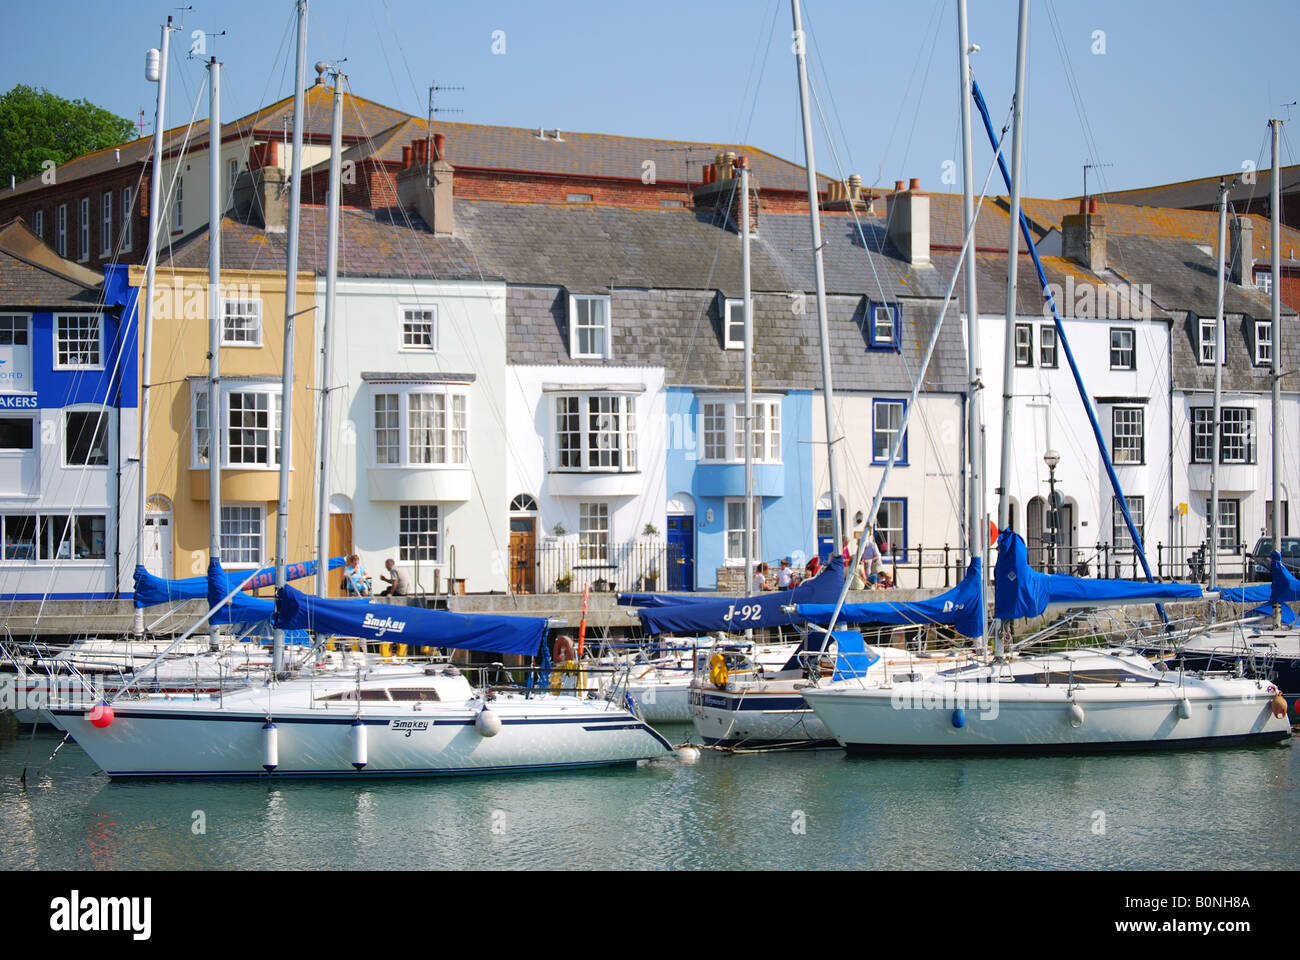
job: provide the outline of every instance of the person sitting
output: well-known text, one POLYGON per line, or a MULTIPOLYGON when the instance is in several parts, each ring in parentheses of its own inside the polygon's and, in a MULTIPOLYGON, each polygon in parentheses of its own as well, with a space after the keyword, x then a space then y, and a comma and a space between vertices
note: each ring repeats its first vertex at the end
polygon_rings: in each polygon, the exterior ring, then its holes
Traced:
POLYGON ((896 586, 895 582, 887 571, 881 571, 878 576, 878 586, 882 589, 892 588, 896 586))
POLYGON ((793 581, 793 574, 790 568, 790 562, 788 558, 782 558, 779 563, 779 568, 777 572, 777 589, 784 590, 791 588, 793 581))
POLYGON ((344 568, 345 581, 349 595, 366 596, 372 595, 372 584, 371 577, 366 573, 358 554, 352 554, 348 559, 348 565, 344 568))
POLYGON ((767 580, 766 575, 767 567, 767 563, 760 563, 754 570, 752 589, 756 593, 761 592, 767 589, 767 580))
POLYGON ((381 575, 380 579, 389 585, 379 594, 383 596, 403 596, 407 595, 409 587, 407 576, 396 566, 394 559, 390 558, 385 561, 386 570, 391 576, 381 575))

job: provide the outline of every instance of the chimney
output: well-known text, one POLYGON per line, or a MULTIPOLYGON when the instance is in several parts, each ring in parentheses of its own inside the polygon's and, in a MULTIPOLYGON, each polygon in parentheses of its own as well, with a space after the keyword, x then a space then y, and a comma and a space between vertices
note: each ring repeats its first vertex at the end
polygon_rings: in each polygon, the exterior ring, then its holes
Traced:
POLYGON ((445 134, 434 134, 434 162, 428 163, 428 140, 414 140, 411 146, 411 164, 399 172, 396 179, 399 203, 405 208, 414 208, 436 236, 451 236, 454 229, 453 202, 453 186, 454 168, 445 159, 445 134))
MULTIPOLYGON (((289 192, 284 170, 272 162, 244 171, 236 179, 233 202, 236 217, 244 222, 259 224, 270 233, 281 233, 287 230, 289 192)), ((250 155, 250 164, 254 158, 250 155)))
MULTIPOLYGON (((726 214, 738 231, 741 219, 739 204, 743 201, 739 194, 739 171, 742 166, 749 166, 747 157, 738 158, 735 152, 728 151, 716 155, 715 162, 704 166, 703 182, 695 187, 693 200, 695 208, 714 209, 726 207, 726 214)), ((758 182, 751 169, 749 181, 750 229, 751 235, 757 234, 760 205, 758 182)))
POLYGON ((401 150, 401 169, 404 170, 410 167, 412 163, 412 147, 409 145, 404 145, 401 150))
POLYGON ((1106 269, 1107 265, 1106 232, 1105 218, 1097 213, 1097 203, 1094 197, 1085 201, 1081 199, 1079 213, 1062 217, 1062 228, 1063 256, 1096 273, 1106 269))
POLYGON ((914 266, 930 266, 930 197, 920 189, 920 180, 914 178, 906 190, 903 181, 896 181, 895 192, 888 198, 887 213, 887 238, 906 260, 914 266))
POLYGON ((846 182, 833 181, 829 184, 823 209, 830 211, 858 210, 869 215, 874 215, 872 197, 869 192, 864 196, 862 190, 862 177, 857 174, 851 174, 846 182))
POLYGON ((1229 228, 1230 282, 1240 285, 1249 285, 1254 283, 1253 272, 1254 254, 1253 239, 1253 222, 1248 217, 1236 216, 1230 223, 1229 228))

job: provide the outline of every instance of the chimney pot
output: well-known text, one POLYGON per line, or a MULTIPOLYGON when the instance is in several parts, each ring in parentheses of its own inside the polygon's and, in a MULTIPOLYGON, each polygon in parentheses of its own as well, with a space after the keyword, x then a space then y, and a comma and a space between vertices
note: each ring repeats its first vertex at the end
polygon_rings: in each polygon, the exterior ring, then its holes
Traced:
POLYGON ((905 189, 905 181, 901 180, 896 180, 894 189, 896 193, 902 193, 905 189))
POLYGON ((1098 211, 1098 205, 1095 197, 1093 198, 1089 198, 1088 205, 1088 213, 1091 215, 1096 215, 1098 211))
POLYGON ((401 166, 402 169, 408 169, 412 164, 412 147, 409 145, 403 145, 401 155, 402 155, 401 166))
POLYGON ((444 133, 439 132, 434 134, 433 138, 434 146, 434 159, 438 161, 445 160, 445 143, 446 137, 444 133))
POLYGON ((1081 198, 1079 202, 1079 206, 1078 213, 1082 215, 1088 212, 1087 209, 1087 198, 1081 198))
POLYGON ((735 163, 736 169, 748 169, 748 160, 747 156, 741 156, 736 159, 735 163))
POLYGON ((919 178, 911 178, 909 186, 909 190, 916 191, 921 190, 919 178))

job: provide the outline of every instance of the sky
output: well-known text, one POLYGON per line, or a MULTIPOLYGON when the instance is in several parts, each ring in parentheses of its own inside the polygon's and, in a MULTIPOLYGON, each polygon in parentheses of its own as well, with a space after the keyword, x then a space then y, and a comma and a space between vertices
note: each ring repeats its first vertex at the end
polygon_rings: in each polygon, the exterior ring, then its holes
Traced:
MULTIPOLYGON (((356 95, 424 116, 430 83, 464 88, 439 94, 445 120, 683 140, 742 142, 803 162, 789 0, 656 0, 449 3, 442 0, 311 0, 307 79, 316 60, 341 61, 356 95)), ((1132 188, 1268 165, 1267 120, 1271 115, 1300 124, 1300 77, 1293 64, 1300 5, 1293 0, 1260 0, 1247 17, 1227 5, 1196 0, 1031 0, 1025 127, 1024 195, 1061 198, 1082 193, 1084 162, 1103 164, 1089 173, 1089 192, 1132 188)), ((170 13, 183 28, 174 35, 167 127, 206 115, 203 59, 185 56, 195 41, 223 61, 223 116, 233 119, 292 93, 293 0, 196 0, 185 9, 132 0, 106 5, 88 0, 2 1, 7 53, 0 61, 0 92, 21 83, 88 100, 135 121, 142 109, 151 123, 157 87, 144 79, 144 51, 159 44, 159 26, 170 13)), ((851 0, 804 0, 810 72, 823 119, 816 120, 815 158, 820 172, 889 188, 895 180, 917 177, 928 191, 960 190, 956 0, 916 0, 888 5, 851 0)), ((969 0, 974 69, 998 126, 1008 120, 1014 81, 1017 3, 1012 0, 969 0)), ((991 155, 977 125, 976 168, 981 182, 991 155)), ((1300 140, 1284 126, 1282 164, 1300 162, 1290 147, 1300 140)))

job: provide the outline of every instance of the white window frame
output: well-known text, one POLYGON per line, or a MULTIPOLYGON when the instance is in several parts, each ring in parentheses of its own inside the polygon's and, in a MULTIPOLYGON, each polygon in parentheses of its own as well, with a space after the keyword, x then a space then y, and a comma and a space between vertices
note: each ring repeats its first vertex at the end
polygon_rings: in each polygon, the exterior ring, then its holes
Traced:
POLYGON ((222 514, 220 524, 220 536, 223 566, 230 569, 259 569, 262 565, 263 559, 266 555, 266 505, 259 503, 229 503, 221 505, 222 514), (239 548, 241 554, 246 553, 248 545, 251 545, 251 534, 244 531, 228 531, 228 524, 247 522, 254 519, 257 521, 256 544, 256 557, 252 560, 234 556, 237 548, 229 541, 236 537, 244 537, 249 544, 239 548))
POLYGON ((1255 365, 1259 366, 1271 364, 1273 343, 1272 324, 1271 320, 1254 320, 1254 359, 1255 365))
POLYGON ((90 258, 91 245, 90 240, 90 197, 82 197, 78 204, 78 262, 87 262, 90 258))
POLYGON ((612 519, 609 503, 604 501, 579 502, 578 553, 577 567, 606 567, 613 566, 610 558, 612 553, 612 519))
POLYGON ((886 304, 870 304, 870 313, 869 344, 872 349, 883 350, 896 350, 901 342, 901 334, 898 311, 894 305, 886 304))
MULTIPOLYGON (((1237 498, 1220 497, 1218 501, 1219 509, 1218 523, 1214 526, 1217 540, 1217 552, 1221 553, 1230 552, 1236 552, 1241 543, 1241 500, 1237 498), (1230 524, 1224 524, 1225 510, 1232 515, 1234 521, 1230 524), (1224 543, 1224 530, 1232 530, 1233 534, 1228 543, 1224 543)), ((1206 497, 1207 540, 1212 499, 1206 497)))
MULTIPOLYGON (((206 416, 209 442, 214 420, 220 426, 220 460, 222 470, 261 471, 278 470, 283 408, 281 401, 281 386, 280 382, 231 380, 222 382, 219 388, 219 415, 215 418, 206 416), (247 462, 232 463, 230 459, 230 398, 236 394, 254 394, 267 396, 269 454, 267 463, 247 462)), ((199 454, 200 416, 201 409, 206 409, 208 386, 206 379, 196 379, 191 382, 191 469, 207 469, 210 464, 210 448, 209 459, 202 459, 199 454)))
POLYGON ((1059 369, 1059 339, 1055 325, 1051 323, 1046 323, 1041 325, 1039 333, 1039 368, 1044 369, 1059 369), (1047 359, 1050 350, 1050 363, 1047 359))
POLYGON ((1273 278, 1271 269, 1256 271, 1254 277, 1254 284, 1260 291, 1271 294, 1273 278))
POLYGON ((33 213, 33 232, 44 242, 44 209, 36 209, 33 213))
POLYGON ((89 371, 105 369, 105 334, 103 316, 99 314, 62 313, 53 315, 53 370, 74 370, 89 371), (63 320, 81 320, 92 319, 97 329, 98 342, 96 348, 99 362, 92 363, 60 362, 60 347, 64 340, 60 326, 63 320))
POLYGON ((56 206, 56 244, 55 248, 60 257, 67 259, 67 203, 56 206))
MULTIPOLYGON (((568 319, 570 358, 575 359, 609 359, 612 355, 612 322, 611 297, 603 295, 570 294, 568 298, 568 319), (603 323, 579 323, 579 307, 579 303, 600 304, 603 310, 603 323), (591 331, 594 337, 597 333, 601 342, 598 349, 590 349, 584 352, 579 349, 581 331, 591 331)), ((589 343, 589 347, 595 346, 589 343)))
MULTIPOLYGON (((872 403, 872 463, 878 465, 887 463, 895 441, 900 432, 906 433, 901 424, 907 407, 905 399, 873 398, 872 403), (897 424, 895 427, 892 415, 882 427, 879 416, 882 410, 892 411, 897 408, 897 424), (883 456, 878 450, 877 440, 882 435, 887 438, 883 456)), ((895 466, 904 466, 908 465, 908 455, 907 438, 905 434, 895 466)))
MULTIPOLYGON (((107 469, 114 461, 113 437, 111 409, 97 405, 71 405, 61 409, 60 432, 62 438, 61 463, 66 467, 81 469, 107 469), (98 415, 102 424, 104 463, 84 463, 74 462, 69 459, 69 446, 72 439, 68 427, 68 418, 73 414, 98 415)), ((93 446, 89 449, 93 452, 93 446)))
POLYGON ((1212 407, 1192 407, 1189 416, 1191 451, 1191 463, 1201 463, 1208 464, 1213 463, 1215 452, 1215 429, 1212 407), (1198 444, 1202 441, 1208 444, 1208 450, 1203 454, 1198 453, 1198 444))
POLYGON ((908 520, 908 497, 887 497, 882 499, 876 518, 873 535, 880 550, 882 563, 893 563, 896 555, 899 563, 908 562, 906 541, 908 520), (879 520, 883 513, 886 517, 896 508, 899 514, 899 525, 896 527, 887 522, 883 524, 879 520), (889 533, 898 530, 897 543, 892 536, 883 536, 882 533, 889 533), (886 544, 890 549, 885 549, 886 544))
POLYGON ((438 503, 411 503, 399 505, 397 539, 399 562, 440 564, 442 560, 442 515, 438 503))
POLYGON ((237 157, 232 157, 227 159, 227 208, 233 200, 234 193, 239 173, 239 161, 237 157))
POLYGON ((730 350, 744 348, 744 330, 745 326, 744 311, 744 301, 740 299, 726 299, 724 303, 723 330, 724 348, 730 350), (738 322, 735 318, 734 314, 738 311, 740 318, 738 322))
MULTIPOLYGON (((470 385, 465 383, 387 383, 373 380, 370 385, 370 428, 369 455, 371 467, 382 469, 467 469, 469 465, 468 441, 470 430, 470 385), (413 458, 413 434, 427 429, 417 425, 412 417, 429 414, 437 434, 428 447, 428 460, 413 458), (379 429, 397 431, 397 459, 393 462, 380 462, 379 455, 379 429), (385 418, 396 412, 396 426, 378 426, 378 400, 380 396, 397 398, 397 411, 384 409, 385 418), (433 402, 427 412, 421 408, 426 399, 441 399, 441 410, 433 402), (421 398, 414 411, 412 401, 415 396, 421 398)), ((392 444, 385 444, 385 449, 392 449, 392 444)))
POLYGON ((173 228, 173 232, 183 232, 183 176, 178 176, 176 180, 176 190, 174 195, 172 224, 173 228))
MULTIPOLYGON (((743 396, 731 394, 700 395, 700 418, 701 456, 699 462, 703 464, 731 464, 744 462, 744 424, 742 418, 743 396), (716 454, 721 440, 721 456, 716 454)), ((752 460, 755 464, 782 464, 782 397, 778 395, 754 395, 751 415, 754 425, 752 436, 753 449, 752 460)))
MULTIPOLYGON (((1135 546, 1119 504, 1118 498, 1112 497, 1112 547, 1114 551, 1135 551, 1135 546)), ((1145 528, 1145 495, 1126 496, 1127 504, 1135 525, 1145 547, 1148 533, 1145 528)))
POLYGON ((1032 324, 1018 323, 1014 325, 1014 365, 1018 368, 1032 368, 1034 364, 1034 340, 1032 324))
POLYGON ((1136 332, 1134 327, 1111 327, 1109 332, 1110 356, 1110 369, 1118 371, 1136 371, 1136 332), (1129 362, 1125 364, 1115 364, 1117 350, 1121 355, 1126 352, 1129 354, 1129 362), (1125 348, 1122 344, 1124 336, 1128 336, 1129 345, 1125 348), (1121 346, 1115 346, 1115 340, 1117 333, 1121 339, 1121 346))
POLYGON ((638 473, 638 443, 635 393, 614 391, 573 392, 555 392, 550 403, 551 458, 552 472, 575 473, 638 473), (576 434, 576 445, 570 449, 561 443, 561 436, 576 434), (601 422, 611 416, 617 418, 617 426, 613 430, 601 422), (611 453, 617 453, 618 464, 602 464, 595 461, 612 458, 611 453), (611 436, 619 438, 616 447, 600 441, 611 436), (565 463, 565 454, 576 454, 576 463, 565 463), (614 409, 606 411, 600 408, 612 402, 614 409), (562 431, 561 416, 567 418, 562 431))
POLYGON ((1145 463, 1145 408, 1138 406, 1113 406, 1112 411, 1112 442, 1111 453, 1113 463, 1117 465, 1139 465, 1145 463))
MULTIPOLYGON (((745 498, 725 498, 723 510, 724 536, 724 566, 743 566, 745 562, 744 545, 745 528, 744 524, 745 498), (739 537, 739 553, 734 548, 734 539, 739 537)), ((762 498, 755 495, 753 513, 754 526, 753 535, 753 560, 758 561, 762 553, 762 498)), ((747 593, 753 584, 746 584, 747 593)))
POLYGON ((126 252, 132 250, 133 232, 133 218, 135 191, 130 187, 123 187, 121 203, 122 211, 122 234, 121 251, 126 252))
POLYGON ((221 346, 242 348, 262 346, 262 303, 261 299, 243 298, 222 298, 221 303, 221 346), (231 336, 234 330, 227 322, 232 321, 251 321, 254 336, 249 339, 231 336))
POLYGON ((112 255, 113 192, 111 189, 101 194, 101 236, 100 253, 101 257, 108 257, 112 255))
POLYGON ((1217 351, 1218 329, 1218 322, 1216 318, 1203 318, 1198 319, 1198 364, 1203 365, 1214 365, 1217 351))
POLYGON ((400 326, 399 345, 399 352, 434 353, 438 352, 439 336, 439 318, 437 306, 433 304, 424 305, 407 303, 399 305, 399 322, 400 326), (412 314, 429 314, 427 322, 429 326, 429 344, 422 344, 411 339, 415 334, 414 330, 408 331, 408 324, 422 325, 427 321, 412 314))
POLYGON ((1252 464, 1256 462, 1255 410, 1251 407, 1222 407, 1221 412, 1221 437, 1219 446, 1221 463, 1225 465, 1244 464, 1252 464), (1240 452, 1229 455, 1230 443, 1234 451, 1240 452))

